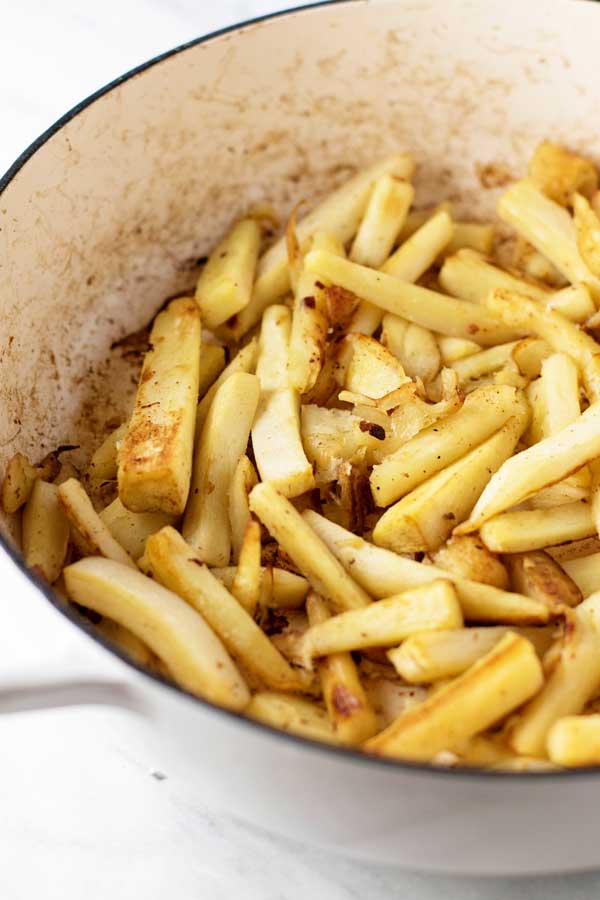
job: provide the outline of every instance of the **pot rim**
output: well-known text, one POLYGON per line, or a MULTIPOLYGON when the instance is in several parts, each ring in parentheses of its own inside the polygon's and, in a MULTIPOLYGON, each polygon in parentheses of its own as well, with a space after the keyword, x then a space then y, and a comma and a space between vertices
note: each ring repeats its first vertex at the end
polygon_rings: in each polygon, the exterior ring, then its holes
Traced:
MULTIPOLYGON (((429 775, 470 781, 503 782, 507 780, 554 780, 594 775, 600 777, 600 765, 553 771, 524 771, 520 772, 484 769, 476 766, 456 768, 369 755, 354 748, 328 744, 280 730, 219 706, 191 693, 134 662, 129 656, 93 629, 75 609, 59 603, 52 587, 27 566, 21 554, 0 533, 0 546, 17 567, 57 611, 97 643, 156 684, 190 700, 212 713, 235 721, 239 725, 307 750, 330 756, 364 767, 368 766, 401 774, 429 775)), ((324 7, 354 5, 358 0, 319 0, 310 5, 269 13, 233 24, 193 39, 157 55, 134 67, 97 90, 71 108, 31 143, 19 156, 0 179, 0 197, 22 169, 41 147, 73 119, 106 94, 154 66, 191 48, 214 40, 226 34, 243 33, 244 29, 268 21, 301 15, 310 15, 324 7)))

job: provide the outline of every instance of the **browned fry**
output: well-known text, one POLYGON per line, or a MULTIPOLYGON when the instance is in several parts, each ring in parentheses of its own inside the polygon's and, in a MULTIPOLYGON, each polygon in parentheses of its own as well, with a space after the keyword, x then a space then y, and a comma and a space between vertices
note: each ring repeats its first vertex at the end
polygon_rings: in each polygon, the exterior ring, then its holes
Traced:
POLYGON ((478 536, 456 536, 436 552, 433 557, 434 564, 456 576, 491 585, 503 590, 508 589, 508 574, 499 557, 489 551, 478 536))
POLYGON ((583 598, 582 593, 575 583, 552 557, 542 550, 523 553, 507 555, 504 561, 509 573, 513 590, 525 595, 545 602, 554 607, 566 606, 573 607, 579 604, 583 598))

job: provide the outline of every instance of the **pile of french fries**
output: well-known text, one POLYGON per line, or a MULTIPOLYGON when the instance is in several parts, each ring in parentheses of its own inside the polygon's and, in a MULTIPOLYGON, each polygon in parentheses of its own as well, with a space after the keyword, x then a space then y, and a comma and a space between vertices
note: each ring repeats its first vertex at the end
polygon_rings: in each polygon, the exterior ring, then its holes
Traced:
POLYGON ((131 417, 105 438, 83 471, 48 458, 36 466, 19 453, 9 463, 1 495, 6 513, 21 517, 24 559, 132 659, 194 694, 274 727, 313 739, 404 760, 517 771, 600 764, 600 343, 600 190, 592 162, 546 141, 533 154, 527 178, 511 184, 498 201, 499 223, 456 222, 450 202, 431 209, 415 208, 414 163, 408 154, 395 155, 356 175, 301 219, 293 212, 281 237, 267 245, 264 208, 237 222, 207 259, 193 296, 172 300, 154 319, 131 417))

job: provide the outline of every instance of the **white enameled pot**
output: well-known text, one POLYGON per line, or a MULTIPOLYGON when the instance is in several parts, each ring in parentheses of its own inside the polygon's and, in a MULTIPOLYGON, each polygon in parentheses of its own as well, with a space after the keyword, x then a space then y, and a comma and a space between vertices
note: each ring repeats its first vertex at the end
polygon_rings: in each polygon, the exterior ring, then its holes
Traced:
MULTIPOLYGON (((418 187, 420 203, 449 198, 472 217, 491 216, 498 190, 482 187, 480 173, 522 173, 535 142, 548 135, 598 157, 600 98, 600 6, 583 0, 437 0, 350 0, 274 16, 195 41, 130 72, 70 112, 22 155, 0 184, 0 467, 18 449, 35 458, 60 444, 76 443, 89 450, 108 418, 123 414, 133 389, 130 369, 115 341, 147 323, 166 297, 193 285, 197 263, 232 219, 256 202, 268 202, 283 214, 300 198, 313 198, 371 159, 408 148, 419 162, 418 187)), ((124 662, 52 605, 53 594, 26 571, 10 542, 11 523, 3 521, 3 543, 21 573, 22 590, 36 593, 39 615, 47 618, 37 670, 1 675, 0 712, 70 703, 110 702, 148 716, 193 763, 190 771, 206 802, 271 829, 366 859, 433 871, 505 874, 576 869, 600 865, 600 772, 512 775, 443 771, 366 758, 278 733, 201 702, 124 662)), ((3 633, 10 627, 8 598, 0 594, 3 633)))

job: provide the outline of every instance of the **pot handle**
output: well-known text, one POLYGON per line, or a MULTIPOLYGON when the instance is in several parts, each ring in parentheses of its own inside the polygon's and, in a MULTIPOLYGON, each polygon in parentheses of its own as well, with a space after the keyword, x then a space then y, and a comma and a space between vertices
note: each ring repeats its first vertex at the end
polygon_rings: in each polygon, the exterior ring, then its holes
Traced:
POLYGON ((0 714, 78 705, 100 704, 114 706, 141 713, 148 713, 143 693, 136 683, 135 672, 120 659, 109 653, 68 620, 49 602, 45 600, 18 564, 0 549, 0 694, 0 714))

